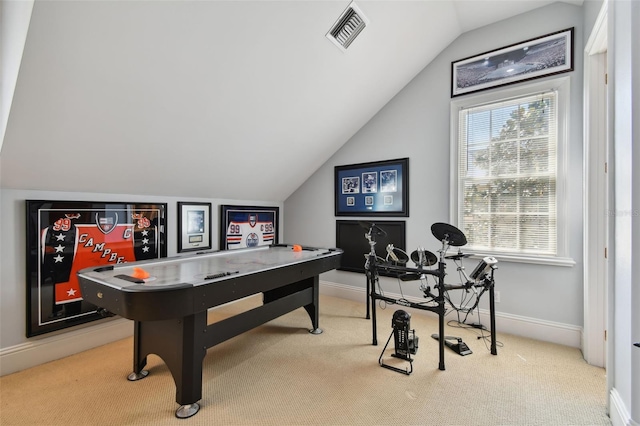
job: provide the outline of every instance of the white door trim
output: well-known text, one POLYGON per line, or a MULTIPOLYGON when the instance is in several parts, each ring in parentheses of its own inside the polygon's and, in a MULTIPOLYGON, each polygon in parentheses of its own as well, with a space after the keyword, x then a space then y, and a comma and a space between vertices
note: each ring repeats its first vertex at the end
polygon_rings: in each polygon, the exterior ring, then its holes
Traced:
POLYGON ((606 61, 607 51, 607 2, 605 1, 596 20, 594 27, 585 47, 584 56, 584 251, 584 330, 582 347, 585 360, 590 364, 602 367, 606 364, 607 298, 608 277, 606 256, 608 232, 608 186, 606 169, 608 146, 607 117, 608 113, 606 79, 607 65, 606 61))

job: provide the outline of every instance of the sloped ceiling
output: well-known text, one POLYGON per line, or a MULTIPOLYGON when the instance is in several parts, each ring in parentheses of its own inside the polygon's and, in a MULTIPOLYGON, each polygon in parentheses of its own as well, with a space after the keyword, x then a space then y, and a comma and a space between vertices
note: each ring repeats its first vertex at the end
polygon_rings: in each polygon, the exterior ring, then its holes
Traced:
POLYGON ((350 1, 35 1, 1 155, 0 184, 6 188, 159 195, 247 200, 283 201, 435 57, 461 33, 553 2, 549 1, 360 1, 356 3, 371 22, 344 54, 324 36, 350 1))

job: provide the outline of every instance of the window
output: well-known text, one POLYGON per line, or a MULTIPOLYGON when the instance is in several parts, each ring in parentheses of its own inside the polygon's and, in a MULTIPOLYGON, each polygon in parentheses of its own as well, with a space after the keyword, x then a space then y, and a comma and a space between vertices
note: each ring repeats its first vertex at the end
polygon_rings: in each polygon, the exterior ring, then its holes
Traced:
POLYGON ((526 92, 520 89, 518 94, 497 92, 502 95, 486 95, 452 103, 454 157, 455 167, 453 179, 457 196, 453 209, 454 221, 467 237, 468 247, 474 250, 515 256, 556 258, 564 255, 564 226, 561 213, 564 209, 561 200, 565 168, 560 161, 565 115, 558 113, 562 91, 555 89, 539 90, 526 92))

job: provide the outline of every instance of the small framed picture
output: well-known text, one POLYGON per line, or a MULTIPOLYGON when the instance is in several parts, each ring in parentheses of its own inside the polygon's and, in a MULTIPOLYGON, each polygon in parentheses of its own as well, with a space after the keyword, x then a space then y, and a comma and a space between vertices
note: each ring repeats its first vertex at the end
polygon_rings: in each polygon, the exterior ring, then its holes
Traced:
POLYGON ((178 253, 199 250, 206 250, 212 248, 211 241, 211 203, 185 202, 178 202, 178 253))
MULTIPOLYGON (((349 176, 342 178, 342 194, 355 194, 360 192, 360 177, 349 176)), ((354 197, 349 197, 352 198, 354 197)))
POLYGON ((378 193, 378 173, 375 171, 369 171, 362 174, 362 183, 363 181, 362 190, 363 193, 378 193))
POLYGON ((380 172, 380 184, 381 192, 397 192, 397 170, 386 170, 380 172))

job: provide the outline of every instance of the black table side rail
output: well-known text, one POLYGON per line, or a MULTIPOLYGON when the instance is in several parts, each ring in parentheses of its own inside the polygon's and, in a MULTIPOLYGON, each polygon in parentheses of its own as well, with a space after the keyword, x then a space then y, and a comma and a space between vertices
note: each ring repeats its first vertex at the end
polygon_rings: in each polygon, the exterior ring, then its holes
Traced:
POLYGON ((217 306, 261 292, 266 292, 318 275, 324 271, 339 268, 340 260, 339 255, 325 258, 316 258, 311 263, 290 265, 284 268, 270 269, 251 275, 242 275, 205 285, 195 286, 194 311, 217 306), (255 280, 260 282, 256 288, 255 280))
POLYGON ((316 316, 318 308, 314 294, 317 285, 315 278, 304 280, 310 284, 300 289, 295 291, 290 294, 271 299, 265 292, 265 301, 262 305, 212 324, 208 325, 207 330, 206 346, 209 348, 221 343, 231 338, 257 327, 281 316, 297 308, 311 306, 312 312, 308 312, 312 325, 312 329, 317 329, 319 324, 316 316))

